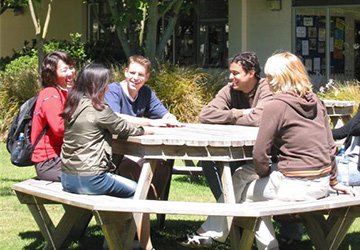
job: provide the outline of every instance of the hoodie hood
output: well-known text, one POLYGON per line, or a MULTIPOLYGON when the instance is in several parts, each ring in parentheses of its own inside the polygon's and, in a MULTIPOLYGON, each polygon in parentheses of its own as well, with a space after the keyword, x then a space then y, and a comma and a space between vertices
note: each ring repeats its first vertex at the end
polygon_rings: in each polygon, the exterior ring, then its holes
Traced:
POLYGON ((294 109, 297 113, 305 118, 313 120, 317 115, 318 112, 316 96, 313 92, 309 92, 303 97, 301 97, 295 93, 291 92, 286 92, 288 93, 280 93, 275 95, 274 98, 275 100, 279 100, 284 102, 294 109))

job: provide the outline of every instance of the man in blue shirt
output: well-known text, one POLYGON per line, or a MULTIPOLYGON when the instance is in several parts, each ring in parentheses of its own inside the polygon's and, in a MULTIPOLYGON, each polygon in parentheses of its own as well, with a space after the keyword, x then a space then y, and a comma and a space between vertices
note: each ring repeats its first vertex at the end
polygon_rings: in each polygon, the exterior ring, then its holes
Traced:
MULTIPOLYGON (((151 66, 151 62, 143 56, 136 55, 129 57, 125 74, 125 81, 111 83, 105 96, 105 100, 112 110, 120 116, 128 121, 144 126, 154 126, 158 127, 165 126, 178 126, 180 125, 175 116, 170 113, 161 102, 149 86, 145 85, 150 76, 151 66)), ((162 166, 158 166, 154 175, 149 193, 149 198, 155 199, 159 199, 164 191, 166 184, 171 176, 171 168, 168 167, 166 161, 159 160, 157 164, 162 166)), ((144 160, 135 156, 125 155, 118 167, 118 173, 123 176, 130 178, 136 181, 138 180, 144 160)))

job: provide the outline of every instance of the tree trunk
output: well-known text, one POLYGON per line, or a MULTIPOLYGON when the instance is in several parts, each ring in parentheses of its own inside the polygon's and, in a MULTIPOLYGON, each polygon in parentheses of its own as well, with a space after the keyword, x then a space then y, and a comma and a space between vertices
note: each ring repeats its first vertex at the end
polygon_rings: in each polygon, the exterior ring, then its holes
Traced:
POLYGON ((145 56, 149 58, 149 60, 154 64, 152 65, 156 66, 156 48, 157 42, 158 22, 159 19, 158 14, 158 0, 152 0, 154 1, 149 1, 148 18, 147 26, 146 27, 146 31, 145 52, 145 56))
MULTIPOLYGON (((131 56, 133 54, 133 50, 130 45, 128 40, 127 35, 125 31, 125 27, 119 26, 117 23, 116 25, 116 33, 118 38, 120 42, 124 52, 127 57, 131 56)), ((114 19, 119 16, 118 10, 116 6, 116 0, 108 0, 108 3, 110 8, 111 14, 114 19)))
POLYGON ((44 56, 44 50, 43 46, 44 42, 44 39, 43 39, 41 34, 37 34, 36 37, 36 44, 38 55, 38 68, 39 76, 41 73, 41 66, 44 56))
POLYGON ((157 47, 156 56, 158 59, 163 58, 165 48, 166 44, 170 38, 173 34, 174 29, 176 25, 181 7, 183 2, 183 0, 175 0, 176 2, 174 5, 172 13, 168 16, 170 16, 166 27, 164 30, 160 40, 157 47))

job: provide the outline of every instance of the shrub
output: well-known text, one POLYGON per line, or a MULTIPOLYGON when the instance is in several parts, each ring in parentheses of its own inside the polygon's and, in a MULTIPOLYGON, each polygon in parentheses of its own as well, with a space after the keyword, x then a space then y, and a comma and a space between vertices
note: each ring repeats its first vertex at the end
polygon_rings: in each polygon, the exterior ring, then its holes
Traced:
MULTIPOLYGON (((179 121, 189 123, 194 123, 198 122, 198 116, 203 106, 209 102, 224 84, 228 75, 227 71, 221 71, 225 73, 213 72, 207 72, 202 69, 188 66, 184 67, 167 63, 159 66, 157 71, 154 70, 147 84, 152 88, 168 110, 177 117, 179 121)), ((124 73, 125 65, 112 65, 113 77, 113 81, 119 82, 124 79, 124 73)))
POLYGON ((325 86, 320 88, 318 93, 317 93, 320 98, 323 99, 345 100, 351 101, 355 101, 355 106, 353 113, 354 114, 356 113, 360 102, 360 82, 355 80, 343 82, 330 79, 330 80, 325 86))
POLYGON ((66 40, 51 40, 45 43, 44 46, 44 50, 45 54, 46 54, 50 52, 58 50, 68 53, 76 63, 78 68, 79 68, 87 62, 88 62, 88 58, 85 49, 85 43, 81 41, 82 34, 76 33, 74 34, 70 34, 70 41, 66 40))
POLYGON ((1 81, 0 90, 0 139, 3 139, 20 105, 29 98, 39 91, 39 86, 37 68, 37 56, 26 55, 18 58, 6 65, 5 70, 0 72, 0 83, 1 81))
MULTIPOLYGON (((14 53, 9 62, 3 59, 1 64, 3 68, 0 72, 0 141, 4 139, 7 133, 7 131, 20 105, 40 91, 40 83, 38 77, 38 57, 34 45, 30 48, 26 42, 22 51, 14 53)), ((60 50, 68 53, 74 59, 79 69, 88 60, 85 51, 85 46, 83 42, 81 42, 81 34, 70 34, 71 41, 61 40, 62 41, 53 40, 49 41, 44 44, 44 50, 45 54, 56 50, 60 50)))

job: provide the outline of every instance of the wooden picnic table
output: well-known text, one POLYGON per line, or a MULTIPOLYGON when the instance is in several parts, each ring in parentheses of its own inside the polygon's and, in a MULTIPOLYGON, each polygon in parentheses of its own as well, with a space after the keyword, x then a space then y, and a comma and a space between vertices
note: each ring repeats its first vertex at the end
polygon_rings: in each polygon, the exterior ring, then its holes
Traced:
MULTIPOLYGON (((221 179, 223 187, 224 202, 229 203, 235 203, 235 197, 234 193, 230 167, 229 163, 233 161, 248 160, 252 160, 252 150, 257 136, 258 128, 254 127, 233 125, 193 124, 184 124, 183 127, 152 128, 156 132, 152 135, 135 136, 130 137, 126 140, 114 140, 112 145, 113 153, 127 155, 132 155, 144 158, 145 160, 138 182, 138 184, 134 199, 146 199, 155 168, 154 160, 159 159, 167 160, 171 159, 215 161, 221 170, 221 179)), ((137 224, 141 222, 139 217, 134 219, 137 224)), ((228 225, 231 225, 232 218, 228 217, 228 225)), ((231 236, 235 238, 239 236, 235 235, 231 236)))
POLYGON ((139 180, 135 198, 141 199, 145 199, 147 194, 154 170, 151 161, 155 159, 161 159, 166 160, 170 159, 191 160, 199 160, 216 161, 223 170, 223 182, 226 202, 235 202, 233 191, 229 162, 252 159, 252 150, 257 136, 258 128, 256 127, 229 125, 191 124, 186 124, 182 127, 152 128, 155 132, 153 135, 136 136, 130 137, 126 140, 119 140, 115 139, 113 143, 113 153, 127 155, 132 155, 144 158, 145 162, 139 180))
POLYGON ((106 240, 110 249, 126 250, 130 248, 135 232, 135 227, 143 213, 228 216, 230 226, 233 216, 237 219, 232 226, 236 229, 238 225, 243 229, 241 240, 237 230, 231 231, 231 250, 251 250, 260 217, 268 216, 296 214, 301 217, 309 235, 316 248, 321 250, 338 249, 348 230, 355 219, 360 216, 360 195, 359 190, 356 197, 333 194, 326 198, 313 201, 293 202, 271 201, 235 203, 231 175, 228 162, 251 159, 252 150, 257 134, 257 128, 239 126, 223 125, 186 124, 184 128, 156 128, 158 134, 131 137, 124 141, 115 139, 113 143, 113 148, 115 153, 131 154, 146 158, 146 162, 143 167, 134 200, 117 198, 105 195, 82 195, 70 193, 63 191, 61 184, 47 181, 28 180, 15 184, 13 188, 21 202, 28 206, 47 243, 44 249, 59 249, 70 235, 75 238, 80 238, 93 214, 96 218, 98 223, 102 228, 106 240), (224 187, 225 203, 212 203, 181 201, 171 201, 145 200, 154 170, 154 164, 150 164, 156 159, 182 159, 215 160, 223 169, 222 180, 224 187), (56 226, 49 215, 47 204, 61 204, 64 208, 64 213, 56 226))
POLYGON ((330 100, 323 100, 327 110, 327 112, 331 120, 331 122, 334 128, 338 128, 342 126, 350 120, 353 112, 354 104, 355 106, 355 101, 350 101, 330 100))

